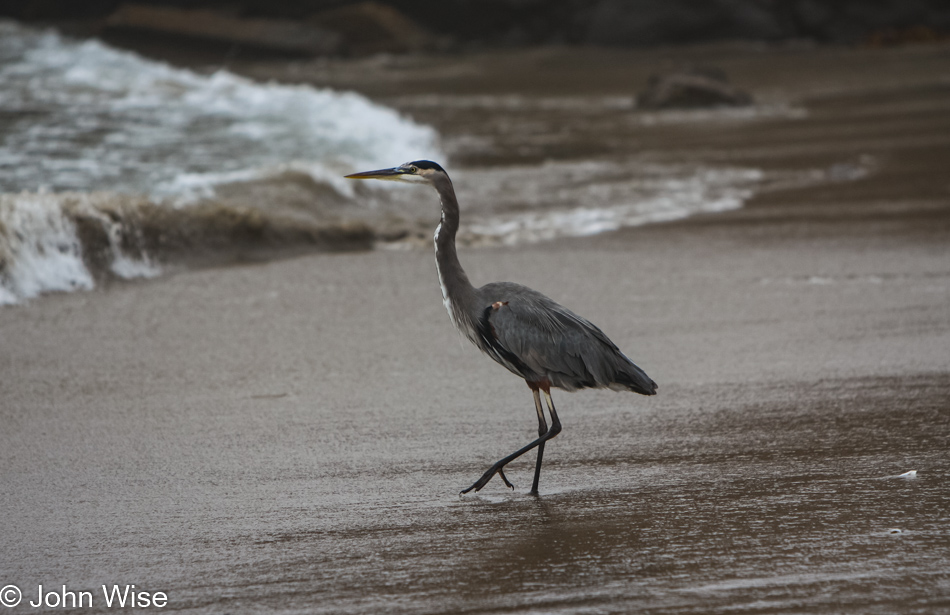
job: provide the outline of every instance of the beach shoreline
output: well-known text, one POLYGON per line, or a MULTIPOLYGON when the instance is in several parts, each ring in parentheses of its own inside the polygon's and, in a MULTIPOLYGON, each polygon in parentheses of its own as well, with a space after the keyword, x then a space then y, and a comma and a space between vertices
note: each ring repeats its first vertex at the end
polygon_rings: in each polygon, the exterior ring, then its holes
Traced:
MULTIPOLYGON (((738 210, 598 235, 518 246, 459 249, 473 284, 509 279, 536 288, 596 323, 660 385, 654 398, 599 391, 554 394, 565 431, 547 445, 539 499, 526 495, 534 460, 511 464, 512 493, 496 480, 472 498, 457 495, 495 460, 532 439, 537 424, 527 387, 458 338, 444 312, 430 248, 320 254, 235 266, 181 270, 144 282, 114 282, 87 292, 51 295, 0 310, 0 515, 0 580, 28 590, 38 584, 84 589, 125 582, 168 594, 169 610, 199 612, 435 613, 452 612, 730 612, 934 612, 950 604, 946 522, 950 381, 950 204, 945 174, 949 91, 947 67, 931 75, 932 87, 899 88, 887 104, 809 106, 809 116, 797 121, 645 131, 640 147, 668 138, 667 158, 704 142, 728 159, 825 169, 873 157, 868 176, 758 194, 738 210), (783 151, 768 159, 756 156, 768 142, 783 151)), ((439 219, 435 194, 418 192, 432 203, 432 227, 439 219)), ((846 63, 827 68, 831 76, 848 71, 846 63)))

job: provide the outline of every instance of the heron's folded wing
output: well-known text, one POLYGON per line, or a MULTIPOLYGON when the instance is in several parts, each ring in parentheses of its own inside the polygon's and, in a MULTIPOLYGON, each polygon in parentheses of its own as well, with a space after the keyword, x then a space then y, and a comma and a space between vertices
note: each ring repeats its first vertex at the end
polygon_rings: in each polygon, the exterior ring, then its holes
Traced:
POLYGON ((575 381, 577 386, 596 386, 600 383, 597 374, 605 371, 604 362, 617 351, 616 347, 596 326, 544 296, 539 294, 515 297, 490 311, 488 319, 498 345, 515 356, 530 369, 540 375, 558 374, 575 381))

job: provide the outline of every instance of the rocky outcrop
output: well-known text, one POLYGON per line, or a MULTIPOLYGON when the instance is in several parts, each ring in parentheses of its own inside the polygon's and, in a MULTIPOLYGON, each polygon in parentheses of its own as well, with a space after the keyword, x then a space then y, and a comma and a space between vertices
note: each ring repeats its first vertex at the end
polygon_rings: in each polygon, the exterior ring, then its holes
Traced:
POLYGON ((656 74, 650 77, 647 88, 638 95, 637 100, 638 107, 645 109, 700 108, 731 106, 743 106, 752 104, 753 100, 749 94, 731 85, 722 71, 714 68, 691 68, 664 74, 656 74))
POLYGON ((389 53, 399 53, 420 51, 433 48, 437 45, 437 41, 431 34, 392 6, 371 1, 343 6, 313 14, 306 21, 339 35, 347 52, 356 55, 365 55, 384 52, 389 53))
POLYGON ((288 20, 268 19, 244 19, 211 10, 192 10, 137 4, 128 4, 121 6, 107 18, 105 25, 106 33, 143 32, 178 36, 244 46, 282 53, 306 55, 322 55, 338 53, 342 48, 343 36, 312 24, 288 20))
POLYGON ((356 55, 415 52, 438 47, 439 40, 393 7, 377 2, 370 1, 346 5, 315 13, 299 20, 244 17, 219 10, 190 9, 142 4, 123 4, 105 20, 102 34, 110 40, 134 45, 130 37, 140 33, 171 40, 184 38, 194 41, 235 46, 245 49, 284 54, 310 56, 347 54, 356 55))
POLYGON ((776 40, 793 34, 790 27, 774 7, 774 3, 762 3, 739 0, 601 0, 593 12, 584 37, 586 43, 611 46, 646 46, 662 44, 731 39, 776 40))
MULTIPOLYGON (((579 44, 617 46, 643 46, 725 40, 769 41, 803 39, 839 43, 907 42, 942 39, 950 35, 950 3, 945 0, 445 0, 425 3, 410 0, 216 0, 136 0, 141 4, 191 11, 201 8, 218 11, 224 6, 230 16, 241 21, 268 20, 306 24, 333 24, 353 53, 368 53, 374 50, 414 50, 432 45, 423 33, 436 33, 440 41, 453 40, 462 45, 579 44)), ((119 0, 0 0, 0 14, 26 20, 101 20, 121 6, 119 0)))

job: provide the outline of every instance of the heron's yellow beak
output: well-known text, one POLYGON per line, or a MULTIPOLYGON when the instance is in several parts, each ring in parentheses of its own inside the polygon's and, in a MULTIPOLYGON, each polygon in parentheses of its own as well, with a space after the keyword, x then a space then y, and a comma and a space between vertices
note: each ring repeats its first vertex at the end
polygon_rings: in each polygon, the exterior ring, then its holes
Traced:
POLYGON ((356 179, 369 179, 392 180, 400 181, 403 176, 407 174, 407 170, 397 167, 396 168, 384 169, 351 174, 344 176, 345 178, 356 179))

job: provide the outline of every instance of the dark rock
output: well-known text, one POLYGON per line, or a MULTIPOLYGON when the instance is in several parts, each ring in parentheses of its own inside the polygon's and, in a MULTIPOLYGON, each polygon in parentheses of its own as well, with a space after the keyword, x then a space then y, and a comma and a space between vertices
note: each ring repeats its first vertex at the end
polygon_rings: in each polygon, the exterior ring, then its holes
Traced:
POLYGON ((436 47, 436 39, 427 31, 393 7, 376 2, 369 1, 349 5, 317 13, 309 17, 308 21, 322 28, 339 34, 347 50, 356 55, 364 55, 383 52, 394 53, 415 52, 436 47))
POLYGON ((640 46, 728 39, 777 40, 789 34, 789 28, 772 8, 773 3, 736 0, 601 0, 591 16, 584 43, 612 46, 640 46))
POLYGON ((950 28, 950 2, 935 0, 849 0, 832 3, 819 0, 794 0, 790 7, 790 15, 795 22, 800 36, 829 42, 856 43, 879 31, 918 28, 930 28, 939 38, 940 32, 950 28))
POLYGON ((106 21, 106 33, 128 31, 154 33, 208 40, 291 54, 310 55, 321 55, 339 52, 343 43, 340 35, 310 24, 286 20, 266 19, 243 19, 219 12, 207 10, 191 10, 135 4, 127 4, 119 7, 106 21))
POLYGON ((0 15, 8 16, 18 19, 29 21, 37 20, 48 21, 66 21, 100 19, 112 12, 120 2, 116 0, 87 0, 83 1, 69 0, 0 0, 0 15))
POLYGON ((726 106, 743 106, 752 104, 753 100, 749 94, 732 86, 722 71, 716 68, 693 68, 665 74, 651 76, 646 89, 637 96, 638 107, 646 109, 699 108, 726 106))
MULTIPOLYGON (((642 46, 693 43, 725 39, 771 41, 803 38, 832 43, 860 43, 879 32, 897 32, 887 40, 923 40, 920 29, 912 37, 903 33, 913 28, 928 28, 938 41, 950 34, 950 0, 442 0, 422 4, 416 0, 379 0, 373 5, 361 0, 133 0, 139 4, 187 12, 201 8, 210 9, 222 17, 221 6, 241 22, 261 20, 280 22, 294 20, 304 26, 308 17, 315 14, 334 22, 334 29, 342 32, 355 52, 414 50, 431 44, 419 42, 419 30, 437 34, 436 49, 443 46, 438 42, 448 38, 464 46, 559 44, 588 44, 618 46, 642 46), (401 17, 385 14, 387 7, 401 17)), ((0 15, 21 19, 62 23, 80 20, 98 21, 112 13, 122 0, 0 0, 0 15)), ((146 22, 130 32, 155 32, 146 22)), ((284 47, 271 36, 264 36, 268 46, 284 47)), ((220 40, 211 33, 198 33, 202 40, 220 40)), ((250 44, 240 35, 241 45, 250 44)))
POLYGON ((458 41, 488 45, 511 45, 544 44, 569 41, 564 35, 579 9, 590 4, 590 0, 443 0, 422 4, 415 0, 384 0, 418 22, 430 31, 450 36, 458 41))
POLYGON ((946 42, 950 40, 950 35, 939 33, 927 26, 914 26, 905 28, 887 28, 874 31, 867 35, 862 42, 867 46, 876 47, 884 47, 911 44, 946 42))

